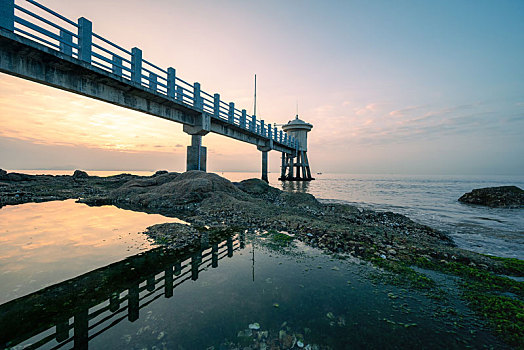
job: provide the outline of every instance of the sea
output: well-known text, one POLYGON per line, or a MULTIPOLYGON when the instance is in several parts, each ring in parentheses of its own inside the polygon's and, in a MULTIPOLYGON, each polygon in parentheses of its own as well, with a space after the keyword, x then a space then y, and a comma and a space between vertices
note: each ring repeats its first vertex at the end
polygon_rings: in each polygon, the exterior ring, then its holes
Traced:
MULTIPOLYGON (((149 225, 167 222, 186 224, 181 219, 125 210, 111 206, 93 207, 67 200, 42 203, 30 203, 0 208, 0 347, 16 349, 32 348, 43 349, 268 349, 273 348, 338 349, 378 348, 382 349, 485 348, 508 348, 460 298, 456 280, 448 276, 431 272, 445 299, 384 280, 375 266, 351 257, 335 257, 296 241, 286 246, 275 246, 265 232, 240 232, 230 238, 204 244, 201 251, 175 252, 164 249, 143 233, 149 225)), ((336 174, 317 174, 312 182, 280 182, 276 173, 269 173, 270 184, 285 191, 298 191, 312 194, 322 202, 345 203, 374 210, 395 212, 449 234, 459 247, 491 255, 524 259, 524 209, 495 209, 462 204, 456 201, 462 194, 476 188, 506 185, 524 186, 524 177, 488 176, 431 176, 336 174)), ((259 173, 217 172, 234 182, 259 176, 259 173)), ((124 172, 147 176, 154 173, 144 171, 88 171, 90 175, 107 176, 124 172)), ((74 171, 38 170, 15 170, 22 173, 61 175, 74 171)))

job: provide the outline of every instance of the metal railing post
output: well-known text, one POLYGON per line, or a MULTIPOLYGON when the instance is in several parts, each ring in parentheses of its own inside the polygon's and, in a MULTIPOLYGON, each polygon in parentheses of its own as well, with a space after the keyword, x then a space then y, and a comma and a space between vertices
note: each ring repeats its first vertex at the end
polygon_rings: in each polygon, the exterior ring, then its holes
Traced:
POLYGON ((268 123, 267 126, 267 137, 270 139, 272 139, 272 130, 271 123, 268 123))
POLYGON ((234 112, 235 106, 234 102, 230 102, 229 105, 228 118, 228 122, 232 124, 234 124, 234 112))
POLYGON ((14 0, 0 0, 0 27, 10 31, 13 32, 14 30, 14 0))
POLYGON ((256 132, 256 128, 257 122, 256 124, 257 119, 256 121, 256 117, 254 114, 252 117, 250 128, 251 126, 251 131, 256 132))
POLYGON ((131 51, 132 55, 131 56, 131 81, 132 81, 140 85, 141 85, 142 79, 142 51, 138 48, 134 47, 131 51))
POLYGON ((200 83, 196 82, 195 81, 193 88, 193 106, 197 108, 198 109, 202 109, 201 96, 201 90, 200 83))
POLYGON ((78 53, 78 58, 85 62, 91 63, 92 49, 92 22, 83 17, 78 19, 78 47, 79 45, 78 53))
POLYGON ((72 56, 72 33, 69 32, 64 30, 60 30, 60 39, 61 37, 60 46, 60 52, 61 52, 69 56, 72 56))
POLYGON ((149 88, 152 90, 156 91, 157 89, 157 75, 153 73, 149 73, 149 88))
POLYGON ((260 123, 260 134, 265 137, 265 129, 264 124, 265 126, 264 120, 261 120, 260 123))
POLYGON ((242 111, 242 115, 240 121, 240 127, 244 129, 246 128, 246 124, 247 112, 244 108, 242 111))
POLYGON ((175 99, 176 85, 176 71, 174 68, 170 67, 167 70, 167 94, 169 98, 174 99, 175 99))
POLYGON ((214 96, 213 107, 214 117, 218 119, 220 116, 220 95, 217 93, 215 93, 214 96))
POLYGON ((181 102, 183 102, 184 88, 180 86, 176 86, 176 99, 181 102))
POLYGON ((122 59, 121 57, 117 55, 113 55, 112 58, 112 73, 119 76, 122 76, 122 59))

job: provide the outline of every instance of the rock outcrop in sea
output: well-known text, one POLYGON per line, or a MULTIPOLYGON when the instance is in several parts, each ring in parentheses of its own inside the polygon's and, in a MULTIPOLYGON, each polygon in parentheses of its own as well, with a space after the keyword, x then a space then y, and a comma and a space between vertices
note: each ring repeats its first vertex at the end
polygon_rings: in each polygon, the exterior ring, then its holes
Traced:
POLYGON ((471 190, 472 191, 461 196, 458 201, 465 203, 486 206, 496 208, 520 208, 524 207, 524 190, 516 186, 501 186, 499 187, 491 187, 471 190))

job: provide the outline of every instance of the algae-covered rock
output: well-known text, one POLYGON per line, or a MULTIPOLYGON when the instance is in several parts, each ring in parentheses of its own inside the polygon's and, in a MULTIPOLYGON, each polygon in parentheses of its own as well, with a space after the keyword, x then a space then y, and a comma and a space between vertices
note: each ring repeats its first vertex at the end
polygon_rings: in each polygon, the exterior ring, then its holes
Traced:
POLYGON ((516 186, 501 186, 499 187, 492 187, 477 189, 463 195, 457 200, 461 202, 471 204, 481 205, 495 208, 499 208, 503 207, 508 208, 515 208, 524 207, 524 190, 523 190, 516 186))

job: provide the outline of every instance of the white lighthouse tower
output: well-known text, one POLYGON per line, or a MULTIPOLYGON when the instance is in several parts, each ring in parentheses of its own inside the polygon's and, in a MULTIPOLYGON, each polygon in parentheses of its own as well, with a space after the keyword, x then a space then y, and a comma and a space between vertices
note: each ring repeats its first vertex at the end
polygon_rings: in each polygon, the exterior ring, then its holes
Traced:
POLYGON ((282 167, 280 180, 299 181, 306 181, 315 180, 312 178, 307 155, 307 134, 313 127, 313 125, 298 118, 298 113, 294 120, 289 121, 288 123, 282 126, 283 131, 290 137, 290 136, 294 137, 297 142, 297 145, 294 154, 282 153, 282 167))

